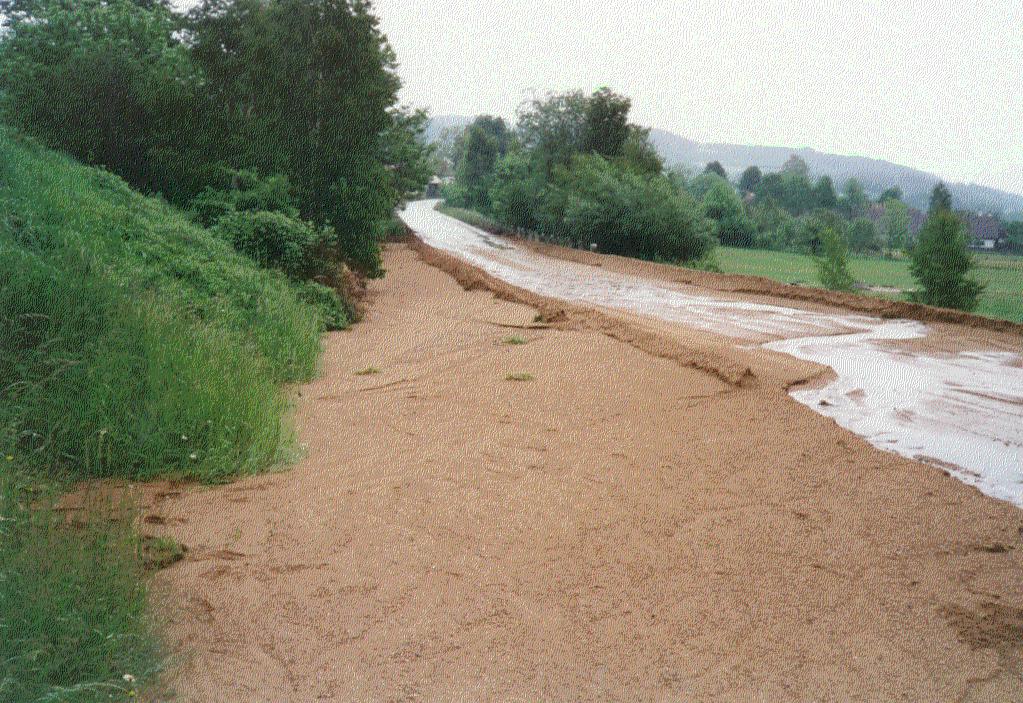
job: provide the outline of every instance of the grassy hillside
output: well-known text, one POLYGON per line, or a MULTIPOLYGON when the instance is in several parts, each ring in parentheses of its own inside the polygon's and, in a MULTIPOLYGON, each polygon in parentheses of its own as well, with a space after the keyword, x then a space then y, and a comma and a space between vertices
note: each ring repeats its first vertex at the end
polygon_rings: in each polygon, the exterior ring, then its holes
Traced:
MULTIPOLYGON (((1023 323, 1023 258, 979 254, 975 256, 977 266, 971 276, 986 286, 980 298, 977 314, 1023 323)), ((715 251, 716 260, 723 272, 761 276, 787 283, 799 283, 805 285, 819 285, 815 260, 811 256, 795 253, 725 247, 718 247, 715 251)), ((850 271, 856 280, 868 286, 893 288, 905 291, 914 289, 918 286, 910 272, 908 261, 861 257, 850 257, 850 271)), ((874 293, 895 299, 903 299, 903 295, 893 293, 874 293)))
POLYGON ((160 200, 139 195, 110 173, 80 165, 0 128, 0 400, 0 701, 131 700, 138 685, 159 668, 159 649, 147 611, 140 542, 122 511, 111 521, 110 505, 69 522, 53 505, 61 490, 77 479, 103 477, 139 479, 172 476, 211 481, 267 469, 290 455, 292 441, 284 383, 307 379, 315 372, 325 320, 345 313, 335 294, 312 284, 295 283, 234 252, 230 245, 160 200))
POLYGON ((282 420, 288 407, 278 384, 310 378, 316 367, 325 313, 303 300, 308 290, 234 252, 228 244, 157 199, 142 197, 110 173, 82 166, 28 142, 0 132, 0 258, 7 263, 0 272, 0 378, 7 379, 0 408, 0 450, 49 475, 145 477, 170 474, 207 480, 263 469, 279 460, 290 439, 282 420))

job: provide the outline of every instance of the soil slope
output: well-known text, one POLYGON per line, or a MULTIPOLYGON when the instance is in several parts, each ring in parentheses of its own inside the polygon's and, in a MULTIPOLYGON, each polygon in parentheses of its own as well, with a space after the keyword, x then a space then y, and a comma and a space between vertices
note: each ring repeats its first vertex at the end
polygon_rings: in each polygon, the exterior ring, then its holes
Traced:
MULTIPOLYGON (((1023 514, 927 466, 879 451, 787 397, 786 386, 822 374, 820 367, 646 321, 546 309, 554 326, 534 325, 536 308, 463 288, 404 244, 386 250, 387 279, 373 283, 367 321, 328 338, 322 377, 300 390, 297 423, 309 453, 293 470, 218 487, 148 486, 145 523, 154 532, 172 534, 190 548, 185 560, 159 573, 173 644, 181 659, 168 684, 186 701, 683 700, 1022 700, 1020 643, 1023 638, 1023 514), (532 381, 506 380, 510 374, 530 374, 532 381)), ((487 285, 463 270, 459 278, 470 288, 487 285)))

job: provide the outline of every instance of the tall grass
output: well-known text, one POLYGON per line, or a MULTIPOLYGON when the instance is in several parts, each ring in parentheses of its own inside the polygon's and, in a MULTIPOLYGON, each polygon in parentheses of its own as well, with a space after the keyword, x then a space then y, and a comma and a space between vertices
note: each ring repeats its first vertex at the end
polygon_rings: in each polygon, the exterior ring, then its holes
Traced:
POLYGON ((61 703, 130 700, 138 686, 147 682, 157 671, 161 651, 146 606, 146 586, 141 574, 139 543, 127 520, 112 520, 116 506, 94 507, 89 519, 71 525, 63 514, 54 510, 52 494, 40 495, 38 483, 20 481, 7 466, 0 476, 0 700, 11 703, 57 701, 61 703))

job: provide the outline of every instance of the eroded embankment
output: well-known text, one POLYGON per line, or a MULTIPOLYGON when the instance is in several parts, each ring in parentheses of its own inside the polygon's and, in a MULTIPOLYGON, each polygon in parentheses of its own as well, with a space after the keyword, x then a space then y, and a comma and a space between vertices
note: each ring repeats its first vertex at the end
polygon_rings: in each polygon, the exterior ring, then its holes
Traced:
MULTIPOLYGON (((683 366, 707 372, 735 387, 750 387, 756 383, 757 377, 749 364, 743 362, 741 353, 733 353, 725 346, 687 344, 644 329, 638 325, 598 310, 549 297, 515 286, 487 273, 457 257, 430 246, 410 232, 409 244, 427 263, 448 273, 466 290, 488 290, 501 299, 527 305, 539 310, 538 321, 559 329, 566 329, 598 331, 652 355, 670 360, 683 366)), ((791 381, 791 385, 816 378, 815 372, 791 381)))
MULTIPOLYGON (((642 346, 655 350, 665 339, 680 340, 694 367, 714 370, 714 359, 734 360, 739 353, 753 376, 770 387, 779 379, 788 388, 828 380, 826 388, 795 392, 793 397, 881 448, 954 470, 956 476, 991 495, 1023 505, 1023 475, 1020 471, 1023 375, 1020 370, 1018 334, 984 329, 987 319, 969 317, 981 326, 965 326, 942 322, 927 325, 912 319, 886 320, 883 316, 855 314, 825 302, 785 304, 767 295, 751 295, 679 282, 693 272, 640 261, 557 248, 555 259, 518 242, 493 236, 433 210, 430 200, 410 204, 405 216, 427 244, 478 269, 490 289, 528 290, 525 300, 550 306, 553 299, 576 307, 575 319, 594 328, 641 330, 654 333, 642 346), (750 343, 828 368, 805 364, 787 378, 777 379, 778 359, 765 362, 750 351, 750 343), (691 357, 693 348, 703 352, 696 365, 691 357)), ((889 302, 846 296, 870 303, 876 313, 889 302)), ((805 289, 827 299, 829 292, 805 289)), ((462 272, 471 285, 476 274, 462 272)), ((462 264, 447 262, 448 269, 462 264)))

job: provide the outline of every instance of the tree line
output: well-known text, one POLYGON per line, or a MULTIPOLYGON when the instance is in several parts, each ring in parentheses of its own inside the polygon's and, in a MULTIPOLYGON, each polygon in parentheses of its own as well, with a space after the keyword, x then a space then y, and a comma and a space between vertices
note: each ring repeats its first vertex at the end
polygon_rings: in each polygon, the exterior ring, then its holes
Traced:
POLYGON ((552 94, 523 103, 512 126, 499 117, 481 116, 447 144, 446 155, 455 177, 444 193, 448 203, 482 212, 509 226, 531 231, 548 240, 572 246, 597 245, 601 251, 713 268, 712 249, 716 244, 784 250, 814 255, 819 260, 821 280, 828 287, 847 290, 854 284, 846 263, 849 252, 910 256, 922 289, 915 295, 921 302, 974 309, 981 288, 965 276, 972 266, 964 224, 955 216, 949 192, 941 182, 934 188, 927 222, 914 238, 910 212, 898 187, 889 188, 873 201, 858 180, 847 181, 840 194, 827 174, 812 180, 806 163, 794 154, 779 172, 763 174, 755 165, 745 170, 734 184, 721 164, 713 161, 699 174, 666 169, 643 129, 629 122, 631 100, 605 87, 588 96, 580 91, 552 94), (917 263, 941 256, 945 264, 917 263))
MULTIPOLYGON (((176 13, 167 0, 0 0, 5 25, 0 47, 0 112, 4 121, 87 164, 104 166, 144 192, 161 194, 171 203, 200 212, 209 224, 230 212, 272 211, 292 220, 273 233, 281 246, 301 249, 306 259, 327 258, 320 268, 340 262, 365 275, 381 274, 379 250, 382 229, 404 192, 418 189, 430 173, 428 154, 420 138, 427 115, 400 106, 394 55, 368 2, 361 0, 205 0, 187 14, 176 13)), ((234 217, 233 227, 267 231, 269 219, 263 214, 258 221, 240 223, 248 216, 234 217)))

